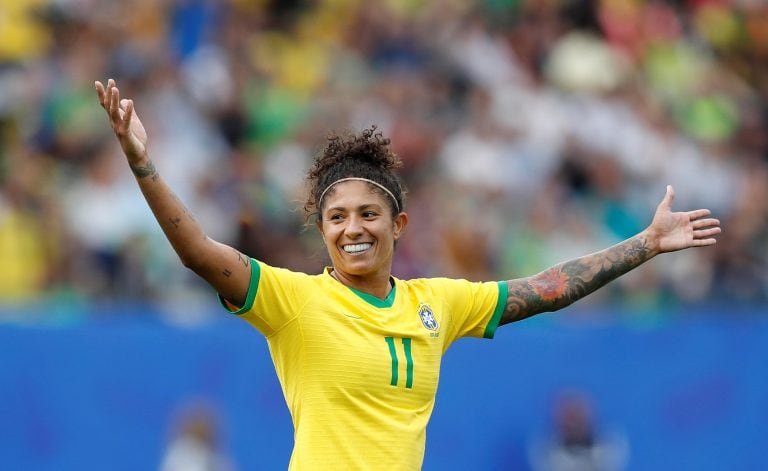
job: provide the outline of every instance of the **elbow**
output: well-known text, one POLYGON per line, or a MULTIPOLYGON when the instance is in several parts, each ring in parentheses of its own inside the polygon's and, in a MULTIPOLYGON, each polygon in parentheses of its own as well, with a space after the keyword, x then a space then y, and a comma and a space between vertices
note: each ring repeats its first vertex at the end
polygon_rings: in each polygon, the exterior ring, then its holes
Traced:
POLYGON ((193 258, 189 257, 190 256, 179 255, 179 259, 181 263, 184 267, 194 271, 195 262, 194 262, 193 258))
POLYGON ((183 266, 197 273, 211 262, 211 255, 210 245, 205 243, 210 240, 206 237, 203 243, 193 243, 175 244, 174 248, 179 260, 183 266))
POLYGON ((197 273, 202 265, 201 257, 197 256, 193 253, 177 253, 180 261, 183 266, 197 273))

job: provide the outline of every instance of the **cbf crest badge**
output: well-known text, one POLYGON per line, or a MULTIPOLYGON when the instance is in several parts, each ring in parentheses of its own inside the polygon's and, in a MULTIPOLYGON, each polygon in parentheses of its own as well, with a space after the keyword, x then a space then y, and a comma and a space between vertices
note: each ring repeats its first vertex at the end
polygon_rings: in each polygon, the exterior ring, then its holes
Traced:
POLYGON ((432 331, 436 331, 438 328, 438 323, 430 307, 426 304, 422 304, 419 308, 418 313, 422 323, 426 329, 432 331))

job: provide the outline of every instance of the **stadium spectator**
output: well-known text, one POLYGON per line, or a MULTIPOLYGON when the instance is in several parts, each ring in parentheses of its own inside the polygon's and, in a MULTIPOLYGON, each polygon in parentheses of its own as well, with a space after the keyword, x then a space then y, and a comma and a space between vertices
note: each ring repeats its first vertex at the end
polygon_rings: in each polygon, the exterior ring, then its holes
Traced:
POLYGON ((223 443, 223 435, 218 415, 211 405, 192 401, 188 404, 184 404, 177 413, 177 417, 173 417, 171 435, 163 453, 159 471, 235 471, 236 467, 234 461, 228 454, 223 443))
MULTIPOLYGON (((377 122, 405 161, 404 176, 424 215, 436 214, 446 188, 460 183, 467 198, 454 198, 458 209, 477 217, 475 235, 486 239, 488 253, 468 263, 450 241, 468 236, 436 215, 420 220, 434 228, 426 238, 403 242, 396 268, 409 276, 429 276, 469 268, 477 274, 528 273, 547 264, 523 248, 525 242, 502 234, 533 232, 531 240, 552 256, 582 253, 619 240, 640 225, 654 205, 650 187, 673 183, 683 207, 695 203, 711 208, 723 221, 746 222, 746 227, 723 237, 723 250, 673 263, 661 261, 609 288, 625 295, 643 283, 646 302, 658 306, 732 300, 764 302, 768 296, 766 237, 768 210, 755 196, 768 166, 767 34, 768 7, 760 2, 696 2, 640 1, 624 8, 613 2, 332 2, 132 2, 54 2, 27 0, 11 2, 0 35, 0 182, 10 187, 20 160, 40 159, 46 166, 35 191, 44 201, 24 208, 30 218, 56 223, 40 236, 51 257, 21 266, 16 279, 35 280, 35 294, 53 296, 63 291, 82 298, 106 296, 167 301, 181 290, 205 293, 206 288, 180 271, 146 220, 126 224, 119 240, 87 232, 69 204, 92 182, 94 158, 107 133, 89 102, 91 77, 117 76, 140 102, 157 151, 169 157, 161 164, 182 198, 225 240, 246 250, 254 230, 293 245, 296 249, 266 253, 272 264, 317 270, 325 263, 316 244, 295 229, 303 224, 299 212, 284 211, 302 190, 295 179, 275 179, 275 156, 292 148, 311 153, 327 128, 362 128, 377 122), (572 218, 551 217, 548 223, 525 229, 533 202, 546 198, 564 214, 580 214, 594 233, 578 232, 572 218), (454 153, 479 125, 489 125, 482 166, 472 167, 473 155, 458 160, 454 153), (468 161, 472 172, 495 167, 494 182, 507 177, 501 193, 460 181, 468 161), (90 263, 83 253, 109 254, 114 263, 90 263), (254 182, 267 180, 278 186, 254 193, 254 182), (557 235, 576 230, 564 246, 557 235), (152 289, 161 279, 174 289, 152 289), (103 280, 131 280, 131 287, 103 280), (485 197, 483 213, 473 209, 485 197)), ((7 237, 28 240, 18 223, 0 222, 7 237)), ((135 199, 126 199, 126 220, 145 213, 135 199)), ((113 196, 124 190, 122 177, 102 188, 113 196)), ((80 214, 97 211, 98 198, 83 200, 80 214)), ((606 296, 588 302, 622 299, 632 303, 633 296, 606 296)), ((18 298, 3 292, 0 301, 18 298)))
POLYGON ((550 437, 533 439, 529 445, 529 455, 532 471, 619 471, 627 468, 629 457, 629 445, 626 437, 615 431, 607 431, 600 424, 595 416, 594 406, 583 393, 569 392, 559 396, 554 409, 553 423, 554 431, 550 437))

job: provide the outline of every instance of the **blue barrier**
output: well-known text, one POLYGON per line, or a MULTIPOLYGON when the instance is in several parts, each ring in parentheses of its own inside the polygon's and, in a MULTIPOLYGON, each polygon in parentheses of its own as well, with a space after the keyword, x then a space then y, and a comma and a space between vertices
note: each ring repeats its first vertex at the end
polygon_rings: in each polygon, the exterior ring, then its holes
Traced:
MULTIPOLYGON (((436 408, 428 432, 424 469, 529 469, 528 449, 531 441, 552 431, 552 404, 563 390, 578 389, 593 399, 598 427, 622 432, 629 445, 628 470, 694 469, 698 470, 761 469, 768 440, 768 377, 763 366, 768 355, 768 316, 753 313, 675 316, 654 325, 633 324, 625 317, 585 316, 562 313, 500 328, 494 341, 463 339, 453 345, 444 360, 436 408)), ((184 328, 163 323, 155 316, 94 316, 89 321, 57 326, 0 325, 0 469, 67 470, 103 469, 132 471, 158 469, 178 409, 190 401, 201 400, 216 410, 224 450, 233 457, 239 470, 286 469, 292 444, 292 426, 262 336, 242 321, 224 315, 201 327, 184 328)))

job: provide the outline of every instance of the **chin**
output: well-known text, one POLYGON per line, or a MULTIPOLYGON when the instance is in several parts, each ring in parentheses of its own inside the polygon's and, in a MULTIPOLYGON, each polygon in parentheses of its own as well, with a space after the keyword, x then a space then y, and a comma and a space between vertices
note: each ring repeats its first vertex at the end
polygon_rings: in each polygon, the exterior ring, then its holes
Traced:
POLYGON ((363 262, 358 263, 342 263, 337 265, 338 269, 343 272, 349 275, 356 276, 364 276, 372 273, 376 270, 370 264, 363 262))
POLYGON ((372 273, 374 271, 367 267, 352 267, 348 266, 346 267, 342 267, 340 270, 349 275, 356 276, 364 276, 372 273))

